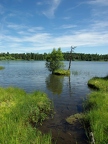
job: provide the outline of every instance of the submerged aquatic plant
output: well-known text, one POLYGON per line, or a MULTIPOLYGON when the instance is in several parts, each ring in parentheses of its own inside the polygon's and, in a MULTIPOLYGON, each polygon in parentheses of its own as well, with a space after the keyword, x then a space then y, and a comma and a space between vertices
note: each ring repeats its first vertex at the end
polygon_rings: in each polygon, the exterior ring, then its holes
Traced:
POLYGON ((2 70, 6 67, 1 66, 0 65, 0 70, 2 70))
POLYGON ((83 118, 83 114, 81 113, 77 113, 75 114, 70 116, 66 118, 66 120, 69 124, 73 124, 78 121, 81 121, 83 118))
POLYGON ((81 73, 77 71, 72 71, 72 75, 79 75, 81 73))

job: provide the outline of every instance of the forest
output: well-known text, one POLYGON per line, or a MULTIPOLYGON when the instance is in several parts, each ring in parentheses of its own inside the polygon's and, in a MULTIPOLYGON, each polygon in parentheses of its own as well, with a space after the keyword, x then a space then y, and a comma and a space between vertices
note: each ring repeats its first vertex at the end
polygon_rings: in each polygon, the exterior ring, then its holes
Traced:
MULTIPOLYGON (((8 53, 0 53, 0 60, 46 60, 46 58, 48 54, 46 53, 42 54, 36 53, 12 53, 6 52, 8 53)), ((74 61, 108 61, 108 54, 101 55, 97 54, 92 54, 78 53, 74 53, 70 54, 69 52, 63 52, 64 60, 69 61, 70 59, 70 58, 74 61)))

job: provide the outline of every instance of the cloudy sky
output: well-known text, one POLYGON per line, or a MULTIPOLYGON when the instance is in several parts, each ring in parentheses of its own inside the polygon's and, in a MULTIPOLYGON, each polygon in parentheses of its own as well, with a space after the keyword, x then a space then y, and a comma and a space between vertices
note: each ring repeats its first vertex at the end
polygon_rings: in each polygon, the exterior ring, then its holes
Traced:
POLYGON ((61 47, 62 51, 65 52, 70 51, 71 46, 77 46, 74 52, 81 53, 89 53, 108 54, 108 0, 0 0, 0 52, 19 53, 26 53, 31 52, 38 53, 51 52, 53 48, 57 48, 61 47))

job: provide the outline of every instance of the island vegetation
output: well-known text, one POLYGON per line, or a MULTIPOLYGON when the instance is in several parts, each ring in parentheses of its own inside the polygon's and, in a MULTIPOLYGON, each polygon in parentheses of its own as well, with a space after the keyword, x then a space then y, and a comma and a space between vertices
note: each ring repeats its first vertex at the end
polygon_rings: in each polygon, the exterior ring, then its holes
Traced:
POLYGON ((55 47, 52 52, 47 55, 46 60, 46 68, 47 66, 48 70, 52 72, 52 74, 61 75, 70 75, 70 70, 68 70, 64 69, 64 63, 63 62, 64 58, 61 50, 59 47, 56 51, 55 47))
MULTIPOLYGON (((89 94, 87 99, 85 103, 84 102, 85 112, 86 110, 84 119, 86 125, 86 129, 89 134, 91 134, 92 138, 92 143, 95 144, 107 144, 108 142, 108 76, 104 77, 95 77, 89 80, 87 85, 96 90, 89 94)), ((90 138, 90 135, 87 136, 90 138)))
MULTIPOLYGON (((46 60, 46 57, 49 55, 46 53, 42 54, 36 53, 12 53, 6 52, 8 53, 0 53, 0 60, 46 60)), ((108 61, 108 54, 101 55, 97 54, 91 54, 77 53, 73 52, 71 55, 72 55, 71 58, 72 56, 72 61, 108 61)), ((68 61, 70 60, 70 52, 62 52, 64 60, 68 61)))
POLYGON ((51 144, 51 134, 43 134, 38 130, 38 126, 41 125, 44 120, 48 118, 49 114, 52 110, 52 106, 51 102, 45 93, 37 91, 36 92, 27 94, 24 90, 17 88, 10 87, 8 88, 1 88, 0 86, 0 143, 3 144, 51 144))
POLYGON ((70 70, 62 69, 58 69, 54 71, 54 74, 58 75, 62 75, 69 76, 70 74, 70 70))

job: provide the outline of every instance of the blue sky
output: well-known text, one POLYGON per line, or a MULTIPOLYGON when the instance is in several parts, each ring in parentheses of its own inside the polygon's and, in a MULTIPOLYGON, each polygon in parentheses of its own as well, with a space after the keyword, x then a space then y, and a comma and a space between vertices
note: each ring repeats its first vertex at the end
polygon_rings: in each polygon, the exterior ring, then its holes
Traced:
POLYGON ((0 52, 19 53, 26 53, 31 52, 38 53, 51 52, 53 48, 57 48, 61 47, 61 50, 64 52, 70 51, 71 46, 77 46, 74 52, 81 53, 89 53, 108 54, 108 0, 0 0, 0 52))

